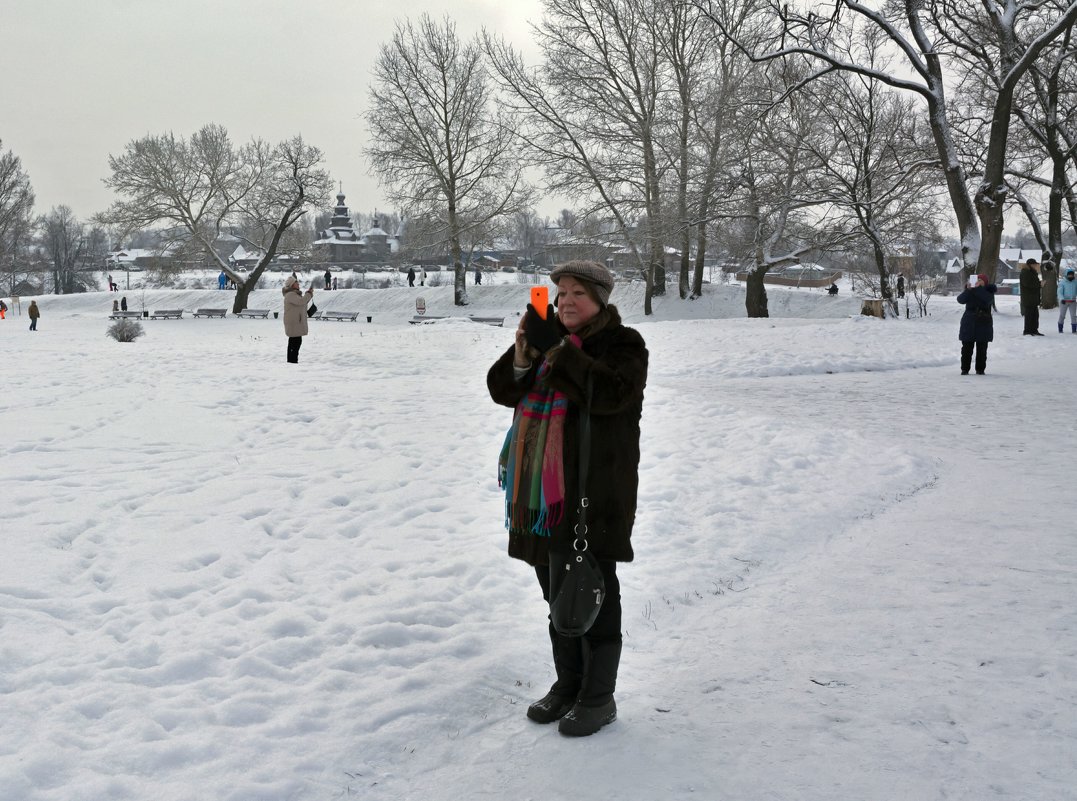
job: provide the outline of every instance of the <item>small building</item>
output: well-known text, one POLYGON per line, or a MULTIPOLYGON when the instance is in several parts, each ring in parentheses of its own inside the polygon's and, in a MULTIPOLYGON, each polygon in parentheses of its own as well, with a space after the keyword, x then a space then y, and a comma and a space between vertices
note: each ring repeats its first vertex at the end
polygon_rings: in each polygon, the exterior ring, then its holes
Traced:
POLYGON ((355 230, 345 200, 345 195, 341 192, 336 197, 337 203, 328 228, 317 233, 317 238, 313 244, 313 254, 316 260, 333 263, 358 263, 363 261, 364 246, 359 235, 355 230))

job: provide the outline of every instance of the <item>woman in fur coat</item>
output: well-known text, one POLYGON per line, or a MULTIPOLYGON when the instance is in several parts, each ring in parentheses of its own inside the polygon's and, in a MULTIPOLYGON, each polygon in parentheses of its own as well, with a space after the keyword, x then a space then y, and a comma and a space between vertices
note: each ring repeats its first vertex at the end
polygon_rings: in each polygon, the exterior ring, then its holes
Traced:
POLYGON ((293 275, 286 280, 282 291, 284 308, 283 313, 283 321, 286 334, 288 338, 287 355, 287 363, 298 363, 298 357, 302 342, 302 338, 308 333, 307 308, 313 297, 313 285, 303 294, 300 289, 298 277, 293 275))
POLYGON ((588 547, 598 559, 605 579, 606 595, 595 623, 583 637, 565 637, 549 626, 556 680, 547 695, 529 706, 526 716, 539 723, 559 722, 559 732, 571 736, 591 735, 616 718, 614 695, 621 650, 621 601, 615 564, 633 560, 631 541, 637 497, 641 410, 649 355, 640 333, 623 325, 616 307, 608 304, 614 282, 609 270, 597 262, 575 261, 557 266, 550 278, 557 286, 557 311, 549 305, 545 319, 530 304, 515 334, 515 342, 490 369, 486 380, 493 401, 516 410, 499 462, 499 478, 506 493, 506 525, 509 530, 509 555, 534 566, 545 601, 550 597, 549 555, 572 553, 579 492, 579 421, 590 378, 590 465, 585 484, 588 498, 588 547))

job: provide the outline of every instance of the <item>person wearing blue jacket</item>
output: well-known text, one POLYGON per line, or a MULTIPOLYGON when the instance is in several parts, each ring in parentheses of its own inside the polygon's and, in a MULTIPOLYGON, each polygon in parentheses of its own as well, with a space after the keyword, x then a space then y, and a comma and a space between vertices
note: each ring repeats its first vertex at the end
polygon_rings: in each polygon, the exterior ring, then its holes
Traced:
POLYGON ((976 374, 985 375, 988 345, 993 339, 992 297, 997 291, 996 285, 990 283, 987 274, 978 274, 975 286, 967 287, 957 298, 957 302, 966 306, 960 322, 959 339, 962 343, 961 354, 961 375, 968 375, 972 365, 973 353, 975 349, 975 366, 976 374))
POLYGON ((1068 311, 1070 318, 1072 332, 1077 334, 1077 279, 1073 268, 1068 268, 1065 273, 1065 277, 1058 282, 1057 294, 1060 310, 1058 324, 1058 332, 1063 334, 1065 317, 1068 311))

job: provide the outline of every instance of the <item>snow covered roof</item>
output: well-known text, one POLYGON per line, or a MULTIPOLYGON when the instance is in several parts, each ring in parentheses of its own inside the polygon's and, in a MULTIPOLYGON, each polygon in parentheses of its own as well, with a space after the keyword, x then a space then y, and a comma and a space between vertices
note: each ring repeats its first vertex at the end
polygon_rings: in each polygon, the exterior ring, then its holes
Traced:
POLYGON ((248 251, 243 245, 238 245, 229 258, 234 261, 240 261, 254 259, 260 259, 264 254, 257 249, 248 251))

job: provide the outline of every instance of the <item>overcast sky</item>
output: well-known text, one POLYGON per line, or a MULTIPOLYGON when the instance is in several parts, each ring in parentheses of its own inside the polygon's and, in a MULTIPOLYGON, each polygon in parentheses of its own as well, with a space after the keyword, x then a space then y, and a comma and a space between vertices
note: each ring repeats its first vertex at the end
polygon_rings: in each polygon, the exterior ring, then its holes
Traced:
POLYGON ((427 13, 455 18, 461 36, 469 36, 483 25, 527 50, 530 42, 528 22, 540 17, 540 0, 407 0, 307 2, 287 0, 0 0, 0 142, 20 157, 35 191, 37 214, 66 203, 82 219, 106 208, 115 198, 101 183, 108 174, 107 155, 120 153, 127 142, 146 134, 173 131, 186 137, 208 123, 222 123, 238 143, 254 135, 274 142, 297 133, 324 152, 328 169, 343 188, 353 212, 389 208, 361 153, 365 135, 364 112, 371 69, 379 46, 391 36, 395 19, 427 13))

